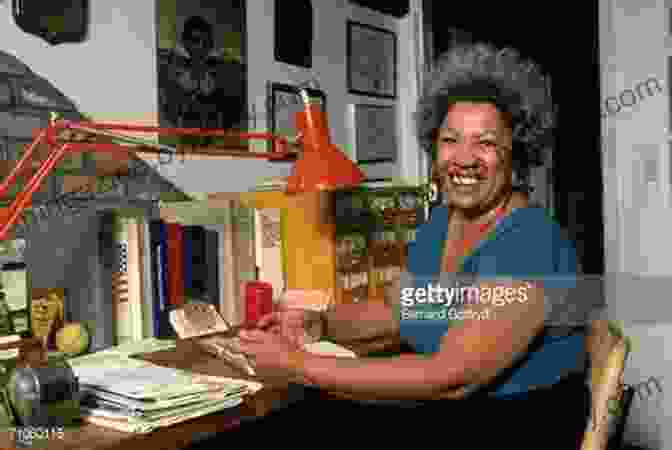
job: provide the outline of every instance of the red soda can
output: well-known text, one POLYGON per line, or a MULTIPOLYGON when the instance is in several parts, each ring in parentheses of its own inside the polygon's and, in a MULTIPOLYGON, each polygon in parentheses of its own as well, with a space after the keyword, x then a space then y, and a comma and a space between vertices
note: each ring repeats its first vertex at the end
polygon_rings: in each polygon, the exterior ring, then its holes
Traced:
POLYGON ((255 280, 246 283, 246 321, 245 319, 246 324, 252 326, 263 316, 272 312, 273 310, 273 288, 271 284, 263 281, 255 280))

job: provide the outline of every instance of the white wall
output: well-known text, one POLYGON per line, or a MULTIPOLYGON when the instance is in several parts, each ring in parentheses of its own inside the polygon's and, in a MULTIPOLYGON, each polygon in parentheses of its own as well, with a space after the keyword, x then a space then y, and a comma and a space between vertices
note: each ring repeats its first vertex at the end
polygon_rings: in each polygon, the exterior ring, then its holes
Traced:
MULTIPOLYGON (((91 0, 92 23, 89 40, 81 44, 67 44, 51 47, 45 42, 22 32, 13 22, 9 5, 0 3, 0 49, 13 54, 50 81, 78 104, 81 110, 100 121, 120 121, 155 124, 157 112, 154 1, 120 0, 115 1, 91 0)), ((316 75, 327 96, 328 112, 333 142, 347 151, 352 148, 346 124, 347 105, 354 102, 391 103, 387 101, 356 96, 347 93, 346 78, 346 20, 350 18, 394 31, 398 33, 399 97, 397 101, 400 121, 397 127, 402 164, 376 168, 368 175, 376 177, 382 174, 395 177, 403 176, 415 179, 418 175, 418 153, 409 120, 415 101, 411 34, 413 22, 409 19, 398 20, 357 6, 350 6, 348 0, 314 0, 315 16, 312 72, 273 61, 274 0, 247 0, 248 94, 253 109, 260 117, 256 125, 258 130, 266 131, 265 109, 267 81, 297 83, 316 75)), ((290 165, 283 163, 272 163, 262 160, 239 160, 207 158, 201 160, 189 159, 160 167, 160 173, 187 192, 209 192, 240 191, 249 189, 259 177, 289 175, 290 165)))
POLYGON ((76 103, 82 112, 91 114, 98 120, 150 121, 155 120, 157 108, 154 31, 154 1, 117 0, 113 2, 93 0, 90 9, 92 24, 89 39, 80 44, 64 44, 52 47, 44 41, 23 32, 14 23, 11 13, 11 2, 0 3, 0 49, 14 55, 30 66, 32 70, 48 79, 76 103))
MULTIPOLYGON (((346 0, 313 0, 315 11, 313 54, 313 68, 309 70, 274 61, 273 47, 274 43, 274 0, 259 0, 254 2, 248 1, 248 23, 250 27, 248 34, 248 92, 255 111, 265 111, 266 82, 270 81, 286 83, 298 83, 316 77, 327 96, 328 115, 332 132, 332 140, 351 156, 354 148, 352 134, 348 127, 348 105, 357 102, 388 105, 397 103, 399 121, 397 126, 400 158, 403 163, 365 167, 368 177, 375 178, 386 176, 414 178, 418 177, 418 149, 409 119, 417 97, 415 86, 414 59, 412 38, 413 22, 409 16, 399 20, 350 3, 346 0), (349 19, 397 32, 398 46, 398 99, 394 100, 371 98, 348 93, 346 79, 346 22, 349 19)), ((258 125, 262 129, 268 126, 263 119, 258 125)))
MULTIPOLYGON (((605 222, 606 271, 610 274, 626 273, 669 277, 672 273, 669 232, 672 224, 669 147, 665 137, 669 132, 669 76, 666 62, 672 46, 666 46, 665 37, 669 29, 669 13, 664 0, 600 0, 600 61, 602 69, 602 97, 615 96, 652 76, 664 82, 664 92, 647 98, 630 109, 624 108, 620 113, 607 116, 603 121, 603 175, 605 186, 604 212, 605 222), (643 160, 653 160, 657 168, 657 178, 650 183, 643 179, 643 160)), ((664 391, 672 380, 672 358, 666 358, 664 341, 672 339, 672 326, 663 318, 656 326, 632 325, 626 327, 626 332, 635 337, 635 349, 626 369, 625 382, 634 384, 653 376, 661 377, 664 391)), ((672 402, 657 392, 648 402, 635 399, 626 438, 653 449, 672 448, 672 434, 669 426, 672 413, 672 402)), ((607 300, 610 304, 625 305, 640 309, 658 302, 669 302, 668 298, 654 298, 645 292, 639 298, 626 298, 607 286, 607 300)))

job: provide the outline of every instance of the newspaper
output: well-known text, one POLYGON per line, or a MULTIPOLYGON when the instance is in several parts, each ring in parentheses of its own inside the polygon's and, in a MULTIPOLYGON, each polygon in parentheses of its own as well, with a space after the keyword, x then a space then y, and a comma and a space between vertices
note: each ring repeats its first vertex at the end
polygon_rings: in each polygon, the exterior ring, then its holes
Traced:
POLYGON ((82 361, 71 360, 70 364, 83 390, 94 391, 102 391, 118 395, 130 399, 159 401, 193 394, 226 390, 235 390, 244 387, 251 392, 255 392, 261 388, 261 384, 245 380, 207 376, 184 370, 155 365, 147 361, 122 356, 113 352, 105 354, 101 353, 82 361))
POLYGON ((261 383, 246 380, 212 376, 156 365, 144 360, 133 358, 133 354, 170 348, 170 342, 151 339, 127 344, 76 358, 72 358, 69 362, 75 375, 78 379, 82 393, 82 418, 88 422, 122 431, 144 433, 163 427, 239 405, 245 396, 259 391, 262 387, 261 383))
POLYGON ((153 418, 129 416, 122 413, 118 414, 114 414, 106 410, 100 410, 84 408, 83 420, 101 426, 131 433, 149 433, 159 428, 165 427, 188 420, 237 406, 242 402, 242 398, 227 399, 218 401, 207 402, 191 408, 184 408, 176 410, 171 414, 153 418))

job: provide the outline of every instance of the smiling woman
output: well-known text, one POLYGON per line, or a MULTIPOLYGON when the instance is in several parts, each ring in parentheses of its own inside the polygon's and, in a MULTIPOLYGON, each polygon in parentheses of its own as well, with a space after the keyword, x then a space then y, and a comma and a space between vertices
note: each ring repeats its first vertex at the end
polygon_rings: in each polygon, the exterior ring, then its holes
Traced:
MULTIPOLYGON (((255 358, 257 366, 280 368, 314 386, 368 400, 402 400, 393 406, 334 405, 339 418, 347 418, 348 436, 370 432, 370 418, 379 417, 387 430, 440 431, 447 425, 467 436, 474 448, 515 447, 540 441, 524 432, 529 429, 556 448, 578 448, 588 418, 589 394, 585 384, 585 330, 547 326, 549 308, 558 279, 572 283, 578 269, 575 248, 542 209, 528 207, 525 196, 513 191, 513 161, 526 161, 546 147, 554 129, 554 110, 546 78, 535 63, 522 60, 516 51, 483 44, 456 46, 440 58, 435 70, 428 77, 418 110, 418 136, 426 149, 437 148, 434 163, 447 204, 434 208, 431 219, 418 228, 416 241, 409 245, 407 263, 411 280, 399 280, 386 296, 386 304, 371 302, 339 305, 323 314, 324 328, 330 339, 339 342, 398 334, 414 353, 382 358, 343 359, 311 356, 295 344, 313 318, 296 310, 276 313, 261 321, 280 331, 280 335, 258 331, 241 337, 242 350, 255 358), (466 301, 456 305, 450 314, 421 314, 403 317, 400 294, 409 288, 426 293, 440 276, 442 286, 473 286, 481 292, 525 292, 525 301, 506 302, 466 301), (483 420, 485 414, 498 420, 483 420)), ((303 413, 305 427, 320 427, 311 421, 318 406, 328 411, 331 404, 311 405, 303 413)), ((437 306, 428 301, 419 310, 437 306)), ((298 423, 296 417, 285 423, 298 423)))

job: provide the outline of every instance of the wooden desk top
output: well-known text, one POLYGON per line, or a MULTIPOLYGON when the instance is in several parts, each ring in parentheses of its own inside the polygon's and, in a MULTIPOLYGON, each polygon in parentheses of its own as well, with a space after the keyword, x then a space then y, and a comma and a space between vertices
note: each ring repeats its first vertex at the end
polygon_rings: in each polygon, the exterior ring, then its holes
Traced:
MULTIPOLYGON (((253 378, 264 383, 264 387, 256 394, 248 397, 240 406, 194 419, 146 434, 138 434, 126 433, 101 427, 91 424, 85 424, 65 430, 63 439, 52 439, 48 445, 49 450, 109 450, 138 448, 135 444, 148 448, 167 450, 184 448, 208 434, 212 434, 239 426, 242 421, 256 420, 263 417, 273 410, 284 408, 302 399, 302 388, 275 374, 269 373, 259 373, 259 378, 253 378)), ((176 349, 157 352, 138 356, 159 365, 191 370, 198 373, 230 377, 252 379, 222 361, 211 356, 203 351, 191 340, 178 341, 176 349)), ((354 343, 347 346, 358 354, 363 355, 378 351, 399 350, 398 338, 380 340, 354 343)), ((10 431, 3 431, 0 435, 0 449, 13 448, 13 437, 10 431)))

